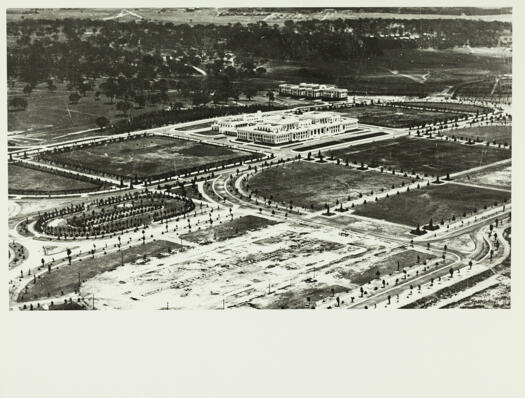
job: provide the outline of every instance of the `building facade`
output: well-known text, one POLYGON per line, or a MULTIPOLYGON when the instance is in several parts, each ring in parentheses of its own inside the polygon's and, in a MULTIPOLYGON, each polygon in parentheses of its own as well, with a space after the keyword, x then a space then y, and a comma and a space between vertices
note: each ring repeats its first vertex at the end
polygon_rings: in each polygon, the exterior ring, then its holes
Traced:
POLYGON ((300 115, 290 114, 284 114, 268 116, 264 117, 260 114, 253 116, 249 121, 245 118, 238 116, 229 117, 214 124, 215 128, 221 133, 228 135, 236 135, 238 140, 273 145, 278 145, 291 142, 302 141, 321 136, 338 134, 357 129, 358 120, 353 118, 346 118, 337 113, 331 112, 322 112, 312 111, 300 115))
POLYGON ((233 136, 237 136, 237 132, 238 128, 244 127, 255 124, 263 120, 262 114, 259 110, 256 114, 244 114, 226 117, 218 118, 215 120, 211 127, 213 131, 217 131, 222 134, 233 136))
POLYGON ((279 84, 279 95, 313 99, 320 99, 343 100, 348 98, 348 90, 346 89, 339 88, 333 85, 324 85, 312 83, 301 83, 297 85, 293 84, 279 84))

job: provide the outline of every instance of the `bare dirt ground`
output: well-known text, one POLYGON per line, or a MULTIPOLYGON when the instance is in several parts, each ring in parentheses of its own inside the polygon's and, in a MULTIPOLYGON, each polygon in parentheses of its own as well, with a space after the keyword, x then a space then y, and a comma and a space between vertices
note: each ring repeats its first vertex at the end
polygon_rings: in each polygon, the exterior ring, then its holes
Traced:
POLYGON ((288 291, 290 287, 305 284, 304 280, 316 273, 320 275, 326 269, 345 259, 354 261, 366 253, 380 247, 387 251, 377 240, 371 238, 365 242, 355 236, 341 237, 320 228, 295 226, 291 227, 284 224, 276 224, 254 233, 212 244, 204 249, 189 250, 183 258, 177 255, 160 259, 152 259, 142 266, 127 265, 95 277, 83 285, 83 290, 101 298, 97 304, 102 308, 164 308, 222 308, 224 298, 225 307, 246 305, 257 297, 271 296, 276 292, 288 291))
POLYGON ((478 185, 486 187, 497 187, 506 188, 510 189, 512 180, 512 167, 509 163, 492 168, 488 168, 472 174, 467 174, 459 179, 457 180, 466 183, 478 185))

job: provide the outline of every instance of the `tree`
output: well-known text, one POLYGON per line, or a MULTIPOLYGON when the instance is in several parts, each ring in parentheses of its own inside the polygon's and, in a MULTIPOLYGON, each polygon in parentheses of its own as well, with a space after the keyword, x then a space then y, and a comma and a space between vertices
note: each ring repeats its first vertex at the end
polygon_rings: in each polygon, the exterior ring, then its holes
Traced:
POLYGON ((71 93, 69 96, 69 100, 71 104, 77 104, 79 101, 81 97, 78 93, 74 92, 76 93, 71 93))
POLYGON ((54 92, 56 89, 57 88, 52 79, 49 79, 47 82, 47 86, 49 91, 54 92))
POLYGON ((116 105, 116 109, 121 112, 122 112, 122 114, 126 115, 127 113, 131 108, 132 107, 130 103, 126 101, 118 101, 116 105))
POLYGON ((269 104, 270 106, 273 102, 275 98, 275 93, 274 95, 273 91, 268 91, 267 95, 269 104))
POLYGON ((96 123, 98 127, 102 130, 109 125, 109 121, 106 117, 102 116, 96 119, 96 123))
POLYGON ((198 91, 194 93, 192 97, 192 101, 193 105, 197 105, 196 106, 208 103, 210 99, 210 98, 209 94, 203 91, 198 91))
POLYGON ((252 99, 257 93, 257 88, 251 85, 250 85, 243 89, 244 96, 245 95, 248 100, 252 100, 252 99))
POLYGON ((23 89, 23 93, 27 95, 28 96, 30 95, 33 89, 33 88, 30 84, 26 84, 23 89))
POLYGON ((143 108, 145 106, 146 100, 144 95, 140 94, 137 94, 134 99, 137 104, 140 108, 143 108))
POLYGON ((115 96, 117 92, 117 85, 114 79, 110 78, 100 84, 100 88, 106 97, 110 99, 110 103, 113 103, 113 99, 115 96))
POLYGON ((26 99, 22 97, 15 97, 9 100, 9 106, 15 109, 16 110, 25 110, 27 107, 28 103, 26 99))

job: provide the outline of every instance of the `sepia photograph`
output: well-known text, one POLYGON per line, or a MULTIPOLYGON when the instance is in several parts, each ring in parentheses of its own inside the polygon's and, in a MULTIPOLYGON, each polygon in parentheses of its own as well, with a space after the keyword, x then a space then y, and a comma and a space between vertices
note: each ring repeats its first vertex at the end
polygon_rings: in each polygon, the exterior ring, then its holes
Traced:
POLYGON ((206 310, 344 310, 511 309, 511 229, 513 8, 494 7, 294 7, 226 8, 201 7, 153 8, 10 8, 6 9, 8 229, 8 282, 9 311, 206 310))

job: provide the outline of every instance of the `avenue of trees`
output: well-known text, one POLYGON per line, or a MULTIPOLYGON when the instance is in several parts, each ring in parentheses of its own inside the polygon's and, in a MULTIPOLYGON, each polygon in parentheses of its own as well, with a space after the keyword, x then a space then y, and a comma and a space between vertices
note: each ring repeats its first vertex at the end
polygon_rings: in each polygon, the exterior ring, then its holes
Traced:
MULTIPOLYGON (((238 114, 243 113, 254 113, 258 111, 266 112, 264 111, 283 109, 282 107, 262 104, 258 105, 254 104, 249 106, 207 107, 197 107, 190 109, 179 110, 157 111, 139 115, 131 119, 121 120, 116 122, 109 127, 112 133, 116 134, 121 133, 148 129, 176 123, 182 123, 197 120, 238 114)), ((100 127, 107 126, 106 120, 100 120, 100 127)))

